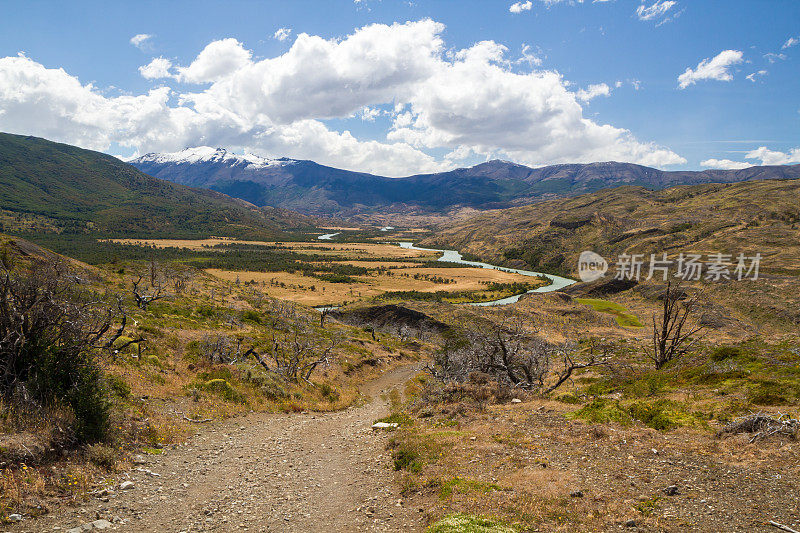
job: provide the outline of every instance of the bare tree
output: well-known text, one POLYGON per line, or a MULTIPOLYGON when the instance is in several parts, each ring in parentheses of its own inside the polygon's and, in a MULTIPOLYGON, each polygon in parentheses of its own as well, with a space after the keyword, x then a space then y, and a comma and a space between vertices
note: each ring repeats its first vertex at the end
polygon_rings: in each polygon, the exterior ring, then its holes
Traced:
POLYGON ((146 269, 138 274, 138 278, 133 283, 132 291, 136 305, 143 310, 147 310, 148 306, 153 302, 164 298, 168 296, 166 292, 168 284, 166 272, 159 264, 151 259, 146 269))
POLYGON ((329 364, 334 350, 341 341, 341 337, 335 333, 322 337, 313 330, 313 322, 308 316, 300 314, 295 304, 277 301, 270 312, 271 322, 271 333, 265 350, 258 350, 253 346, 243 354, 243 357, 253 356, 263 368, 279 375, 287 381, 297 382, 302 380, 308 382, 312 374, 317 368, 329 364))
POLYGON ((581 361, 576 361, 575 356, 577 352, 574 344, 570 344, 562 348, 558 348, 558 354, 562 360, 562 368, 553 384, 543 390, 543 394, 548 394, 554 391, 572 377, 573 373, 577 370, 609 364, 612 356, 608 346, 603 344, 599 354, 597 349, 595 339, 591 340, 588 350, 588 355, 586 359, 581 361))
POLYGON ((607 364, 611 356, 607 347, 600 354, 593 343, 587 350, 579 351, 575 342, 554 343, 544 340, 540 335, 537 327, 529 323, 525 317, 514 310, 502 315, 498 321, 479 320, 474 317, 465 320, 461 326, 447 331, 443 334, 444 342, 434 358, 434 364, 426 367, 432 374, 443 381, 464 382, 474 372, 490 375, 499 382, 504 382, 514 387, 537 391, 546 394, 552 392, 569 380, 576 370, 607 364), (548 386, 553 367, 556 363, 560 367, 553 383, 548 386))
POLYGON ((662 300, 660 313, 654 313, 653 318, 652 352, 649 354, 655 365, 656 369, 660 369, 669 362, 683 355, 692 348, 699 339, 697 335, 704 327, 687 325, 687 321, 697 309, 698 303, 697 296, 688 296, 679 283, 673 284, 669 279, 662 300))
POLYGON ((477 321, 473 318, 466 320, 460 328, 451 330, 444 334, 445 342, 435 358, 434 365, 428 368, 436 376, 447 381, 463 381, 473 372, 479 372, 491 375, 497 379, 517 387, 528 389, 536 389, 541 388, 550 365, 550 358, 555 346, 540 338, 535 327, 527 324, 522 316, 514 312, 505 314, 499 321, 477 321))

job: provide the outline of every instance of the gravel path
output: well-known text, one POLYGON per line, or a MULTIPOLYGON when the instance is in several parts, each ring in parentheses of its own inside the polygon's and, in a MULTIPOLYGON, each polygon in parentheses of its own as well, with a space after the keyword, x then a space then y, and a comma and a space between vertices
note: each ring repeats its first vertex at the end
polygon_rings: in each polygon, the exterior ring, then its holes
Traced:
POLYGON ((405 507, 394 483, 389 453, 385 449, 387 435, 371 431, 372 422, 388 413, 387 403, 380 397, 382 392, 402 386, 418 369, 407 366, 393 370, 366 386, 364 392, 373 398, 368 404, 336 413, 280 415, 256 414, 226 421, 203 430, 176 449, 166 450, 162 456, 147 456, 146 462, 128 473, 133 489, 119 490, 105 498, 94 498, 80 509, 60 510, 42 519, 19 524, 13 531, 41 531, 66 530, 100 519, 113 521, 108 530, 173 532, 208 531, 332 532, 345 531, 414 531, 423 529, 419 510, 405 507))

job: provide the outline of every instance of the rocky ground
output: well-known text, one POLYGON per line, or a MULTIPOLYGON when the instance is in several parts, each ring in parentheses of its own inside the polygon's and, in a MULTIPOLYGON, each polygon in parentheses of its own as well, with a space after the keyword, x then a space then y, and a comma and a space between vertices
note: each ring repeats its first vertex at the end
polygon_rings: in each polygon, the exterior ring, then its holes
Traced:
POLYGON ((175 449, 166 449, 162 455, 140 457, 133 470, 120 476, 112 492, 97 494, 79 508, 63 509, 37 520, 26 520, 8 529, 14 532, 104 529, 122 531, 188 532, 193 531, 413 531, 423 529, 421 510, 406 505, 393 482, 390 456, 386 449, 386 434, 372 431, 371 424, 388 412, 384 393, 405 383, 417 369, 406 366, 392 371, 366 386, 364 392, 373 399, 364 405, 334 413, 307 413, 288 415, 253 414, 210 426, 175 449))

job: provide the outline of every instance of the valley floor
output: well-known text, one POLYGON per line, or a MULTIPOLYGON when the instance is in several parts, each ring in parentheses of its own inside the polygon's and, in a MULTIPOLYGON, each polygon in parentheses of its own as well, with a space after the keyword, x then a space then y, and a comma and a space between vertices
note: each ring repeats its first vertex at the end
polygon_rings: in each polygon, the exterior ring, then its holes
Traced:
POLYGON ((112 495, 92 499, 79 507, 62 509, 42 518, 24 522, 10 530, 16 532, 66 530, 100 519, 111 521, 114 530, 135 532, 228 531, 324 531, 335 532, 366 531, 414 531, 423 529, 423 512, 405 505, 393 480, 390 453, 386 451, 386 434, 372 432, 370 427, 375 420, 387 414, 386 392, 401 386, 420 369, 403 365, 364 386, 362 391, 373 399, 364 405, 333 413, 292 414, 288 415, 257 414, 231 419, 204 429, 177 448, 165 450, 164 454, 147 456, 146 463, 120 478, 112 495), (119 483, 128 479, 135 484, 131 490, 119 490, 119 483))

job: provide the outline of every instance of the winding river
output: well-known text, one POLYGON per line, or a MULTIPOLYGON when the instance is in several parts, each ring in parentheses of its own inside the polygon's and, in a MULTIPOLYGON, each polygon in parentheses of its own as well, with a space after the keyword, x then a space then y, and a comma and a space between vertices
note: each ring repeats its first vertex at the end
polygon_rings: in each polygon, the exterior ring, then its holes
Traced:
MULTIPOLYGON (((437 261, 457 263, 475 267, 498 270, 532 277, 539 276, 544 276, 550 280, 551 284, 528 291, 528 293, 543 293, 557 291, 575 283, 575 281, 570 279, 554 275, 493 265, 486 263, 464 260, 459 252, 452 250, 443 250, 417 247, 411 242, 398 242, 400 247, 407 249, 426 251, 439 252, 443 254, 437 261)), ((511 304, 520 300, 522 294, 491 301, 470 303, 469 305, 482 306, 491 306, 511 304)))

